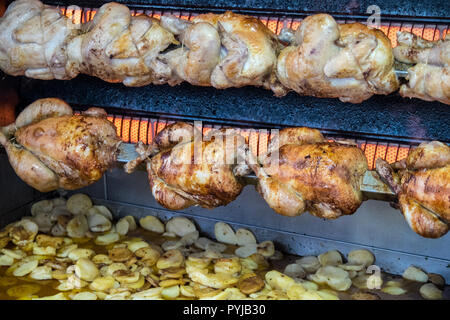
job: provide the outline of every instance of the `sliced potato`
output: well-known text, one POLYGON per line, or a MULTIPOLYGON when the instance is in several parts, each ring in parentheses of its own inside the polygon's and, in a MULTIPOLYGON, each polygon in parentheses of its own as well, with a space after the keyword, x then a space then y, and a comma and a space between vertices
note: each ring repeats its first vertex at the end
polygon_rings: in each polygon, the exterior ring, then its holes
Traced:
POLYGON ((15 259, 10 256, 5 254, 1 254, 3 255, 0 255, 0 266, 9 266, 13 265, 15 259))
POLYGON ((135 252, 140 249, 149 246, 149 243, 148 243, 144 241, 141 240, 137 241, 132 241, 127 244, 128 248, 129 249, 133 252, 135 252))
POLYGON ((272 241, 265 241, 257 245, 258 253, 259 253, 265 257, 270 257, 275 253, 275 249, 274 245, 272 241))
POLYGON ((325 253, 319 255, 318 258, 319 261, 322 266, 336 266, 342 264, 342 256, 340 252, 336 250, 332 250, 325 253))
POLYGON ((116 247, 108 251, 108 255, 110 259, 114 262, 125 262, 132 258, 133 256, 133 252, 127 248, 120 247, 116 247))
POLYGON ((247 244, 247 245, 237 248, 234 252, 237 256, 242 258, 246 258, 258 252, 258 249, 257 244, 247 244))
POLYGON ((354 250, 350 252, 349 253, 347 257, 348 263, 348 264, 355 265, 363 265, 364 267, 368 267, 374 263, 375 259, 374 255, 369 251, 364 249, 360 249, 362 250, 354 250))
POLYGON ((112 224, 110 220, 103 215, 98 213, 93 213, 95 214, 92 214, 87 217, 89 229, 93 232, 105 232, 110 230, 112 226, 112 224))
POLYGON ((132 231, 136 230, 137 229, 137 225, 134 217, 130 215, 123 217, 123 219, 124 219, 128 222, 129 226, 129 230, 132 231))
POLYGON ((346 264, 339 264, 338 267, 341 268, 346 271, 360 271, 364 269, 364 265, 357 265, 348 263, 346 264))
POLYGON ((170 219, 166 224, 166 230, 180 237, 183 237, 188 234, 197 231, 195 226, 193 222, 190 220, 184 217, 177 217, 170 219))
POLYGON ((145 259, 147 267, 148 266, 153 266, 157 262, 161 255, 159 251, 154 248, 150 246, 146 246, 148 247, 143 247, 139 249, 134 252, 136 256, 136 257, 140 258, 144 261, 145 259))
POLYGON ((144 217, 139 220, 140 226, 146 230, 161 234, 164 233, 165 229, 164 225, 157 217, 148 215, 144 217))
POLYGON ((92 283, 90 285, 90 289, 92 290, 99 291, 103 291, 101 292, 107 291, 114 287, 115 280, 114 277, 109 275, 109 276, 102 277, 98 277, 94 279, 92 283))
POLYGON ((72 297, 72 300, 97 300, 97 295, 95 293, 89 292, 84 291, 76 294, 72 297))
POLYGON ((118 241, 120 238, 119 234, 115 232, 109 232, 96 238, 95 243, 99 245, 108 245, 118 241))
POLYGON ((318 258, 315 256, 305 256, 301 258, 296 260, 295 263, 301 266, 306 272, 311 273, 315 273, 321 266, 321 265, 318 258))
POLYGON ((49 246, 45 247, 34 246, 33 249, 33 254, 36 255, 54 256, 56 255, 56 248, 54 247, 49 246))
POLYGON ((184 258, 182 254, 179 250, 169 250, 164 253, 158 260, 156 264, 157 268, 160 269, 164 269, 172 267, 179 267, 183 264, 184 260, 184 258))
POLYGON ((9 236, 12 242, 17 245, 22 247, 31 244, 34 240, 39 230, 38 225, 33 221, 26 219, 17 222, 13 224, 9 231, 9 236))
POLYGON ((14 270, 13 273, 14 276, 21 277, 26 275, 30 273, 38 267, 38 260, 31 260, 31 261, 20 263, 19 267, 14 270))
POLYGON ((427 283, 423 285, 422 285, 419 290, 421 295, 424 299, 433 300, 437 300, 442 299, 442 291, 432 283, 427 283))
POLYGON ((67 208, 72 214, 77 215, 85 213, 93 206, 91 199, 86 195, 84 194, 79 193, 72 195, 67 201, 66 206, 67 208))
POLYGON ((270 270, 272 271, 267 272, 265 276, 265 281, 269 284, 271 288, 279 290, 283 290, 285 291, 292 285, 296 283, 295 280, 290 277, 275 270, 270 270))
POLYGON ((187 246, 191 245, 195 243, 199 237, 199 233, 198 231, 194 231, 185 235, 179 240, 180 242, 183 246, 187 246))
POLYGON ((302 266, 298 265, 300 264, 293 263, 286 266, 283 272, 285 274, 293 278, 305 278, 306 274, 306 273, 302 266))
POLYGON ((259 276, 254 273, 248 273, 242 276, 241 276, 237 285, 237 286, 241 292, 248 295, 259 291, 264 288, 264 281, 259 276))
POLYGON ((51 267, 47 266, 39 266, 33 270, 30 275, 30 278, 37 280, 48 280, 53 278, 52 274, 52 270, 51 267))
POLYGON ((180 293, 180 289, 178 285, 174 285, 176 286, 168 287, 164 288, 161 292, 161 296, 165 299, 174 299, 178 297, 180 293))
POLYGON ((237 244, 237 237, 234 231, 231 227, 231 226, 223 222, 219 222, 215 224, 215 228, 214 231, 217 241, 228 244, 235 245, 237 244))
POLYGON ((348 272, 337 267, 329 265, 320 268, 315 274, 311 274, 310 277, 313 281, 322 284, 326 284, 332 288, 339 291, 344 291, 350 288, 352 281, 349 276, 348 272))
POLYGON ((242 246, 244 246, 248 244, 256 244, 257 242, 255 237, 252 232, 246 229, 241 228, 236 231, 237 245, 242 246))
POLYGON ((402 295, 406 293, 407 291, 404 289, 398 286, 388 286, 383 288, 382 287, 381 291, 390 295, 402 295))
POLYGON ((130 228, 129 222, 125 218, 121 218, 116 224, 116 232, 120 235, 125 236, 128 232, 130 228))
POLYGON ((72 238, 80 238, 84 237, 89 229, 88 221, 87 220, 85 216, 81 214, 80 214, 78 215, 77 215, 69 221, 66 227, 67 234, 72 238))
POLYGON ((241 271, 241 265, 238 257, 235 257, 231 258, 222 258, 218 259, 214 265, 214 272, 217 273, 224 273, 233 274, 237 273, 241 271))
POLYGON ((94 250, 85 248, 78 248, 71 250, 68 254, 68 258, 72 260, 72 261, 76 261, 82 258, 88 258, 88 259, 95 255, 95 254, 94 250))
POLYGON ((82 259, 78 259, 75 265, 75 272, 76 276, 82 280, 88 281, 90 282, 94 280, 99 274, 99 271, 96 265, 90 260, 86 258, 80 258, 82 259))
POLYGON ((413 281, 420 282, 424 282, 424 283, 428 281, 428 275, 422 270, 414 266, 409 266, 404 272, 402 276, 403 276, 403 278, 413 281))
POLYGON ((108 265, 112 263, 112 261, 107 255, 103 254, 98 254, 92 257, 92 262, 94 262, 96 264, 108 265))
POLYGON ((51 200, 41 200, 43 201, 39 201, 33 204, 31 208, 31 214, 32 216, 36 216, 37 213, 40 212, 50 213, 51 212, 53 208, 53 204, 51 200))
POLYGON ((104 216, 106 218, 111 221, 113 220, 113 216, 110 210, 106 207, 102 205, 95 205, 92 207, 96 210, 95 212, 100 214, 104 216))

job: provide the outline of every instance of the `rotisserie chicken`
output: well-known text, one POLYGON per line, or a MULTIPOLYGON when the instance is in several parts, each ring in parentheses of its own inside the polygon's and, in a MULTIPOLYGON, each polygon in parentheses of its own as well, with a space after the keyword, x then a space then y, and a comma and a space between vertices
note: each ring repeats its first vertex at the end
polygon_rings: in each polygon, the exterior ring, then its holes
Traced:
POLYGON ((100 8, 92 21, 76 26, 55 8, 45 6, 37 0, 18 0, 9 7, 0 23, 0 68, 7 73, 41 79, 71 79, 82 73, 98 77, 109 82, 121 82, 127 86, 138 86, 167 83, 174 85, 184 81, 196 85, 220 88, 240 87, 249 85, 262 86, 273 91, 276 96, 282 96, 292 89, 300 94, 321 97, 336 97, 352 103, 362 102, 375 94, 388 94, 398 89, 399 84, 393 68, 393 57, 390 41, 382 32, 357 23, 338 25, 330 15, 318 14, 306 18, 293 36, 280 38, 291 40, 291 45, 281 50, 283 46, 274 33, 256 18, 228 12, 221 14, 200 14, 189 21, 169 16, 161 16, 161 22, 145 15, 133 16, 127 7, 116 3, 107 3, 100 8))
POLYGON ((78 71, 66 66, 68 62, 66 52, 69 41, 78 34, 76 26, 56 9, 45 5, 37 0, 16 0, 9 6, 4 16, 0 18, 0 67, 5 73, 16 76, 21 75, 42 80, 61 79, 71 79, 77 75, 78 71))
POLYGON ((421 144, 409 154, 406 160, 389 165, 385 160, 377 159, 376 164, 376 170, 381 177, 391 188, 397 195, 400 209, 409 225, 414 231, 424 237, 431 238, 437 238, 443 236, 448 232, 450 220, 450 147, 438 141, 435 141, 421 144))
POLYGON ((398 89, 399 84, 393 68, 394 60, 389 39, 379 30, 373 29, 358 23, 338 25, 336 21, 328 14, 316 14, 306 18, 296 31, 293 43, 281 51, 277 64, 277 76, 282 84, 302 95, 307 95, 319 97, 338 98, 344 102, 360 103, 375 94, 388 94, 398 89))
POLYGON ((450 39, 435 41, 428 41, 408 32, 401 31, 397 33, 397 38, 399 45, 393 49, 395 59, 401 62, 414 65, 408 69, 408 83, 401 86, 400 90, 400 94, 405 97, 413 97, 429 101, 436 100, 446 104, 450 104, 450 39))
POLYGON ((130 11, 126 6, 116 3, 107 3, 100 8, 93 20, 85 27, 88 31, 73 39, 68 46, 68 59, 75 69, 82 73, 98 77, 109 82, 122 82, 127 86, 141 86, 153 83, 157 84, 166 83, 171 73, 167 65, 158 60, 158 55, 171 44, 177 43, 172 33, 161 27, 158 20, 149 17, 145 15, 132 16, 130 11))
POLYGON ((174 71, 176 82, 186 81, 196 85, 209 85, 222 89, 232 87, 240 87, 248 85, 271 87, 271 82, 279 44, 275 35, 256 18, 235 14, 230 11, 220 15, 216 14, 204 14, 196 16, 191 22, 169 16, 161 16, 161 25, 180 37, 183 46, 166 54, 165 57, 174 71))
POLYGON ((181 122, 177 122, 166 127, 157 135, 153 143, 146 147, 140 142, 136 149, 141 157, 128 163, 125 167, 126 172, 131 173, 141 161, 145 161, 152 194, 161 205, 169 209, 178 210, 197 205, 207 208, 212 208, 225 205, 234 200, 241 192, 243 185, 238 179, 237 175, 244 175, 248 172, 244 163, 238 163, 237 147, 245 143, 244 138, 232 132, 227 132, 216 130, 203 140, 201 133, 192 125, 181 122))
POLYGON ((326 141, 318 130, 307 128, 288 128, 280 131, 279 136, 269 144, 268 154, 257 162, 249 150, 246 150, 250 168, 254 171, 258 179, 257 189, 272 209, 280 214, 288 216, 296 216, 308 211, 315 216, 328 219, 334 219, 344 215, 353 214, 361 204, 363 197, 360 187, 364 174, 368 168, 366 159, 362 150, 357 147, 326 141))
POLYGON ((21 112, 14 123, 8 126, 0 128, 0 142, 6 150, 11 164, 17 175, 29 185, 43 193, 61 188, 71 190, 80 188, 91 184, 101 178, 103 174, 115 161, 121 139, 117 136, 115 126, 106 119, 106 114, 103 109, 93 108, 89 109, 81 115, 74 115, 70 106, 60 99, 50 98, 38 100, 31 104, 21 112))

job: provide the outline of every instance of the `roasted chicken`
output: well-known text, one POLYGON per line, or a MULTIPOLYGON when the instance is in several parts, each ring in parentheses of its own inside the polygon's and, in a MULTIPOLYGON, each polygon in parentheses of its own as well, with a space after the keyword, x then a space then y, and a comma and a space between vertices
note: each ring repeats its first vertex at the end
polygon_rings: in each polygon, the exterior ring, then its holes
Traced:
POLYGON ((126 6, 116 3, 107 3, 100 8, 91 22, 83 28, 88 30, 72 40, 68 46, 67 55, 72 67, 83 73, 98 77, 109 82, 122 82, 127 86, 141 86, 153 83, 158 84, 165 83, 170 75, 170 68, 158 59, 158 55, 172 43, 177 43, 172 33, 161 27, 158 20, 150 18, 146 15, 132 16, 130 11, 126 6))
POLYGON ((215 130, 208 136, 202 139, 202 134, 192 125, 181 122, 177 122, 166 127, 157 135, 153 143, 146 147, 140 142, 136 149, 141 156, 125 165, 125 171, 130 173, 138 166, 140 162, 145 161, 152 194, 161 205, 169 209, 178 210, 197 205, 207 208, 212 208, 225 205, 234 200, 241 192, 243 185, 238 179, 236 175, 245 175, 248 171, 243 160, 238 164, 237 147, 245 144, 245 140, 233 131, 223 131, 215 130))
POLYGON ((70 106, 60 99, 49 98, 38 100, 26 107, 19 115, 14 123, 0 129, 0 142, 6 149, 10 163, 18 176, 30 186, 42 192, 47 192, 61 188, 71 190, 80 188, 91 184, 101 178, 103 174, 115 161, 121 139, 117 136, 115 126, 106 119, 106 114, 103 109, 93 108, 89 109, 81 115, 74 115, 70 106))
POLYGON ((293 90, 302 95, 307 95, 319 97, 338 98, 344 102, 360 103, 375 94, 388 94, 398 89, 399 84, 393 68, 394 62, 390 40, 379 30, 373 29, 358 23, 339 25, 329 14, 316 14, 306 18, 296 31, 291 45, 282 50, 278 58, 276 73, 281 83, 288 88, 293 90))
POLYGON ((450 104, 450 39, 435 41, 428 41, 417 36, 411 33, 401 31, 397 33, 398 46, 393 49, 395 59, 401 62, 409 64, 413 64, 413 66, 407 69, 408 73, 407 79, 409 80, 407 84, 402 85, 400 89, 400 94, 405 97, 413 97, 429 101, 436 100, 446 104, 450 104))
POLYGON ((256 18, 235 14, 230 11, 220 15, 216 14, 204 14, 196 16, 191 22, 169 16, 161 16, 161 25, 180 37, 182 47, 168 53, 164 55, 175 74, 175 82, 186 81, 196 85, 209 85, 220 89, 232 87, 240 87, 248 85, 272 87, 271 81, 276 61, 277 50, 279 45, 276 36, 256 18))
POLYGON ((376 94, 388 94, 398 89, 398 81, 393 70, 393 56, 389 39, 380 31, 357 23, 340 25, 329 15, 319 14, 306 18, 295 33, 284 32, 281 36, 282 42, 259 19, 230 12, 222 14, 200 14, 189 21, 169 16, 161 16, 161 22, 145 15, 133 16, 127 7, 116 3, 107 3, 100 8, 92 21, 76 26, 55 8, 45 6, 37 0, 17 0, 8 9, 0 22, 0 68, 10 75, 21 75, 41 79, 71 79, 82 73, 98 77, 109 82, 121 82, 127 86, 138 86, 167 83, 175 85, 185 81, 195 85, 225 88, 253 85, 270 89, 278 96, 282 96, 292 89, 300 94, 321 97, 337 97, 344 101, 358 103, 376 94), (285 39, 292 43, 283 49, 285 39))
POLYGON ((66 53, 68 42, 77 35, 78 31, 72 23, 56 9, 45 5, 37 0, 17 0, 10 5, 4 15, 0 20, 0 67, 5 73, 16 76, 21 75, 42 80, 59 79, 71 79, 77 75, 79 71, 71 69, 66 53))
POLYGON ((318 130, 307 128, 288 128, 280 131, 279 136, 270 142, 267 154, 257 162, 247 147, 246 152, 248 164, 258 178, 257 189, 272 209, 280 214, 288 216, 297 216, 307 211, 316 216, 327 219, 334 219, 344 215, 353 214, 361 204, 363 197, 360 187, 364 174, 368 168, 366 159, 362 150, 354 146, 346 145, 333 142, 327 142, 318 130))
POLYGON ((420 144, 417 148, 410 152, 408 156, 405 160, 389 165, 385 160, 377 159, 376 164, 376 170, 380 176, 391 188, 398 195, 398 202, 400 209, 409 225, 414 231, 424 237, 431 238, 437 238, 443 236, 448 232, 450 220, 450 147, 437 141, 420 144))

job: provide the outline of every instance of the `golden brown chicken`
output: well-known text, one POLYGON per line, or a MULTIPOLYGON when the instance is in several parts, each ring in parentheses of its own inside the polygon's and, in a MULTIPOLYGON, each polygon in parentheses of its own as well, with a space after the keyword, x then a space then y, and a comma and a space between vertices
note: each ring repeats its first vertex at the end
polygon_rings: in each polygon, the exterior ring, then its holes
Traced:
POLYGON ((11 75, 24 75, 31 78, 47 80, 54 79, 70 79, 78 75, 78 70, 66 69, 67 58, 66 49, 69 41, 78 34, 78 30, 58 9, 47 6, 37 0, 17 0, 10 5, 4 15, 0 20, 0 69, 11 75))
POLYGON ((379 30, 373 29, 358 23, 338 25, 330 15, 324 14, 316 14, 306 18, 296 31, 293 43, 281 51, 277 63, 277 76, 282 84, 302 95, 307 95, 319 97, 338 98, 344 102, 360 103, 375 94, 388 94, 398 89, 399 84, 393 68, 394 60, 389 39, 379 30))
POLYGON ((431 238, 437 238, 443 236, 448 232, 450 220, 450 147, 438 141, 431 141, 433 142, 423 143, 411 152, 405 160, 390 165, 385 161, 381 159, 377 159, 376 164, 376 170, 381 177, 392 189, 397 194, 400 209, 409 225, 414 231, 424 237, 431 238))
POLYGON ((237 164, 237 147, 245 143, 244 139, 232 130, 223 131, 215 130, 203 139, 201 133, 189 123, 177 122, 166 127, 158 134, 151 145, 145 147, 141 142, 136 148, 141 157, 126 164, 125 171, 131 173, 141 161, 145 161, 152 194, 161 205, 169 209, 178 210, 197 205, 207 208, 212 208, 225 205, 234 200, 241 192, 243 185, 238 179, 236 175, 244 175, 248 172, 244 163, 237 164))
POLYGON ((172 33, 161 27, 158 20, 150 18, 146 15, 132 16, 130 11, 126 6, 116 3, 108 3, 100 7, 93 20, 85 27, 89 31, 82 34, 71 41, 67 49, 68 59, 71 64, 71 68, 78 69, 82 73, 98 77, 109 82, 122 82, 127 86, 141 86, 153 83, 158 84, 165 83, 171 72, 167 65, 158 60, 158 55, 172 43, 177 43, 172 33))
POLYGON ((175 83, 186 81, 195 85, 210 85, 216 88, 240 87, 249 85, 271 87, 276 93, 280 92, 279 86, 274 77, 274 69, 276 62, 276 57, 279 44, 275 35, 257 19, 252 17, 227 12, 223 14, 202 14, 197 16, 190 22, 170 16, 161 16, 161 25, 180 37, 183 46, 166 54, 165 58, 174 71, 175 83))
POLYGON ((416 98, 428 101, 432 101, 436 100, 446 104, 450 104, 450 39, 435 41, 428 41, 408 32, 401 31, 397 33, 398 46, 393 49, 395 59, 401 62, 414 65, 408 69, 408 83, 400 86, 400 94, 405 97, 416 98))
POLYGON ((257 163, 250 151, 246 149, 250 168, 255 172, 258 179, 257 189, 272 209, 280 214, 288 216, 296 216, 308 211, 315 216, 328 219, 334 219, 340 216, 354 213, 361 204, 363 197, 360 187, 364 174, 367 169, 367 161, 362 150, 354 146, 345 145, 326 141, 318 130, 307 128, 288 128, 280 131, 278 137, 271 140, 268 150, 268 154, 257 163))
POLYGON ((14 123, 6 127, 0 128, 0 142, 6 149, 10 163, 19 177, 32 187, 42 192, 47 192, 61 188, 71 190, 87 186, 100 179, 104 173, 115 161, 120 141, 113 124, 106 119, 106 114, 103 109, 93 108, 89 109, 81 115, 73 115, 72 109, 64 101, 54 98, 36 100, 21 112, 14 123))

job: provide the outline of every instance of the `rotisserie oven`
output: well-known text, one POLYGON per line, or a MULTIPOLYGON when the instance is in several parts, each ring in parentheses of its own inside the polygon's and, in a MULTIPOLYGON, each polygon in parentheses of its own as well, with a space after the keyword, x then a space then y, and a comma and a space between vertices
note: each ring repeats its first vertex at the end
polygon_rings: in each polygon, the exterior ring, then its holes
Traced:
POLYGON ((450 220, 450 21, 448 8, 438 0, 418 3, 409 0, 368 2, 248 1, 244 4, 231 0, 212 3, 201 0, 155 2, 151 0, 115 2, 48 0, 1 1, 0 22, 0 299, 59 299, 90 300, 129 299, 299 300, 450 299, 450 256, 448 231, 450 220))

